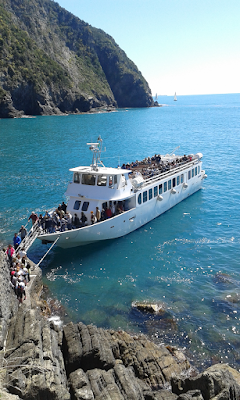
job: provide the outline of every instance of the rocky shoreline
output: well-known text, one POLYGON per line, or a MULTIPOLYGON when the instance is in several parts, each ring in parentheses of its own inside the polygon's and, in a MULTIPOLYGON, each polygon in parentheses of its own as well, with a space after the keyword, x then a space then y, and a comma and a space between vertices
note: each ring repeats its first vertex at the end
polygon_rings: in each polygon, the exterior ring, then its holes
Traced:
POLYGON ((0 293, 0 350, 1 358, 0 399, 47 400, 102 400, 111 399, 118 400, 122 399, 133 400, 137 399, 148 400, 210 400, 240 400, 240 374, 226 364, 215 364, 200 374, 192 367, 183 353, 177 349, 166 345, 157 345, 147 339, 144 335, 133 336, 123 331, 106 330, 90 325, 68 323, 62 327, 57 326, 44 315, 45 304, 40 298, 42 288, 41 269, 31 263, 31 280, 28 285, 26 301, 20 305, 9 283, 9 272, 4 253, 0 250, 0 271, 2 279, 2 289, 0 293))

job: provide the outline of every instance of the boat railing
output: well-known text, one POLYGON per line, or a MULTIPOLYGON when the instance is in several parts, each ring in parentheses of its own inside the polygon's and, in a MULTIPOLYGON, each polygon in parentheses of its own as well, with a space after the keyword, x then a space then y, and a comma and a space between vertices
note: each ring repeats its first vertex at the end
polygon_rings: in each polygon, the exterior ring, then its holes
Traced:
POLYGON ((199 161, 200 160, 196 159, 194 160, 182 163, 182 164, 167 171, 159 173, 148 178, 143 181, 141 185, 137 188, 136 189, 137 191, 142 189, 143 187, 148 186, 148 185, 157 181, 164 179, 168 177, 177 174, 175 173, 180 173, 192 166, 196 165, 199 161))

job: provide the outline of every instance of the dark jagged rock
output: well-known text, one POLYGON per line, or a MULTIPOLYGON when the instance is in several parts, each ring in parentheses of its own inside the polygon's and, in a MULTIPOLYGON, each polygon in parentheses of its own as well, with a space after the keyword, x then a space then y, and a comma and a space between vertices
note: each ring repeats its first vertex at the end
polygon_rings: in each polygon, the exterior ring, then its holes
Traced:
POLYGON ((70 373, 79 368, 83 369, 85 372, 95 368, 103 370, 116 369, 119 362, 123 364, 125 368, 131 368, 134 372, 135 376, 143 382, 152 390, 162 389, 166 383, 170 381, 171 375, 175 373, 179 374, 189 369, 190 366, 184 355, 181 360, 173 356, 165 346, 158 346, 142 337, 133 337, 125 332, 105 331, 92 326, 86 326, 81 323, 77 325, 71 323, 64 327, 64 333, 63 350, 68 373, 70 373))
POLYGON ((98 330, 94 325, 87 326, 81 323, 77 325, 70 323, 64 327, 64 334, 63 349, 65 356, 66 367, 69 373, 80 367, 85 371, 89 369, 96 368, 111 369, 115 364, 115 359, 109 342, 108 341, 108 333, 99 328, 98 330))
POLYGON ((185 400, 195 399, 197 394, 197 399, 201 400, 200 393, 204 400, 239 400, 240 396, 240 386, 233 377, 233 374, 238 377, 237 379, 239 380, 239 374, 237 375, 235 371, 230 367, 226 365, 218 364, 213 366, 212 366, 202 373, 192 378, 181 379, 176 377, 172 378, 171 385, 172 383, 172 391, 177 394, 182 396, 180 398, 185 400), (185 397, 183 396, 185 393, 185 397))
POLYGON ((22 305, 17 314, 11 321, 8 333, 5 355, 5 362, 8 366, 7 381, 7 387, 10 392, 18 395, 23 399, 62 399, 69 400, 70 396, 66 386, 66 377, 63 358, 60 346, 61 342, 60 336, 61 334, 58 330, 39 314, 37 310, 32 309, 28 310, 22 305))
POLYGON ((177 399, 178 400, 204 400, 203 395, 202 397, 201 391, 196 389, 197 390, 191 390, 186 393, 180 395, 177 399))
POLYGON ((0 118, 11 117, 18 117, 24 114, 33 115, 47 115, 86 112, 103 107, 112 109, 116 107, 148 107, 154 104, 148 84, 136 66, 117 45, 112 37, 101 30, 91 26, 60 7, 56 2, 49 0, 32 0, 30 4, 28 0, 0 0, 0 118))
POLYGON ((56 326, 42 314, 43 307, 39 294, 42 286, 41 277, 41 270, 32 263, 31 280, 27 287, 27 298, 18 309, 18 304, 14 293, 9 284, 9 272, 4 253, 0 251, 0 272, 4 283, 0 298, 1 322, 2 326, 1 335, 2 372, 0 378, 0 398, 9 400, 133 400, 240 400, 240 373, 226 365, 220 364, 211 367, 201 374, 191 378, 191 370, 189 362, 180 350, 170 346, 157 345, 150 341, 143 335, 133 336, 123 331, 106 330, 90 325, 68 323, 64 328, 56 326))
POLYGON ((8 325, 9 320, 13 317, 13 315, 17 313, 18 307, 18 302, 14 293, 10 285, 9 278, 9 269, 4 252, 0 250, 0 273, 1 279, 0 302, 0 355, 4 345, 4 341, 6 337, 7 333, 8 325))

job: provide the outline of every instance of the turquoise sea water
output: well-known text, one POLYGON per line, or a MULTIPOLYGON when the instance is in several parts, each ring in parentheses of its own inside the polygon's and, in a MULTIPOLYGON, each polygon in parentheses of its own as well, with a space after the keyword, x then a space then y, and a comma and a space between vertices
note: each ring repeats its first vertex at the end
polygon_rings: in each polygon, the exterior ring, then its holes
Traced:
MULTIPOLYGON (((1 185, 0 190, 1 207, 0 212, 0 241, 5 244, 12 241, 13 234, 25 223, 32 210, 40 212, 58 205, 64 199, 64 193, 71 176, 68 168, 91 163, 91 154, 86 144, 101 135, 106 151, 102 158, 105 166, 113 166, 157 153, 168 153, 180 145, 179 154, 203 152, 203 166, 209 178, 203 182, 203 189, 148 224, 125 237, 88 246, 65 250, 55 247, 42 263, 44 282, 65 308, 68 319, 105 327, 145 333, 158 342, 168 342, 185 348, 188 355, 200 369, 217 361, 228 362, 240 370, 240 263, 239 259, 240 229, 239 206, 240 202, 239 167, 240 141, 240 93, 230 95, 179 96, 176 103, 172 97, 159 97, 159 102, 165 105, 161 108, 120 110, 116 112, 87 115, 40 117, 26 119, 0 120, 1 185), (164 305, 166 311, 158 317, 140 313, 131 307, 133 302, 146 300, 164 305)), ((29 251, 29 257, 37 262, 48 248, 37 241, 29 251)))

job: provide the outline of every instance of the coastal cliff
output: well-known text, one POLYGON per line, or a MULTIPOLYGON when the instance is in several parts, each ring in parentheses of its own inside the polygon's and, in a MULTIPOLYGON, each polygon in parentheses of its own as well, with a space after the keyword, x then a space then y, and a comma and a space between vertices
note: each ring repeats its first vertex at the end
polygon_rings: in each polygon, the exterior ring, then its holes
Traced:
POLYGON ((114 107, 146 107, 153 106, 153 101, 148 84, 136 66, 116 43, 113 38, 101 30, 93 27, 68 12, 52 0, 0 0, 0 118, 26 115, 50 115, 54 114, 87 112, 103 108, 110 110, 114 107))
POLYGON ((192 368, 183 353, 175 348, 163 345, 159 346, 150 341, 143 335, 133 336, 123 331, 104 330, 91 325, 69 323, 62 327, 57 326, 44 315, 44 303, 39 297, 42 286, 40 269, 31 262, 31 280, 28 285, 26 300, 19 306, 14 292, 9 283, 9 269, 3 251, 0 251, 0 271, 3 283, 0 298, 0 343, 1 364, 0 395, 1 399, 46 400, 89 400, 98 399, 131 400, 140 399, 145 400, 211 400, 238 400, 240 396, 240 374, 225 364, 219 364, 211 367, 199 374, 192 368))

